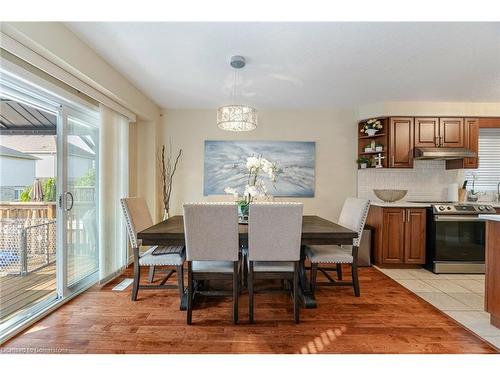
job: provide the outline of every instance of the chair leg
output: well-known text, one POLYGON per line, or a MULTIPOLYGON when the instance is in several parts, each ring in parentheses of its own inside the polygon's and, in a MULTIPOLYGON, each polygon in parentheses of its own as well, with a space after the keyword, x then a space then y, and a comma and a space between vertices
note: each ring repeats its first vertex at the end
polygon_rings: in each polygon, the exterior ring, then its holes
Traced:
POLYGON ((359 286, 358 273, 357 265, 354 261, 352 264, 352 279, 355 296, 358 297, 360 296, 360 290, 359 286))
POLYGON ((311 277, 310 275, 311 283, 311 291, 314 298, 315 295, 316 286, 317 280, 317 272, 318 264, 316 263, 311 263, 311 277))
POLYGON ((254 300, 253 279, 253 261, 249 261, 248 279, 248 283, 249 303, 249 319, 250 323, 254 323, 254 300))
POLYGON ((181 299, 183 298, 184 290, 184 278, 183 265, 179 265, 181 266, 177 266, 177 278, 180 297, 181 299))
POLYGON ((187 324, 190 325, 192 324, 192 315, 193 295, 193 283, 192 270, 192 266, 190 261, 188 261, 188 286, 187 307, 187 324))
POLYGON ((148 281, 149 283, 153 283, 154 281, 155 270, 155 266, 150 266, 149 270, 148 281))
POLYGON ((137 261, 134 261, 134 279, 133 284, 132 295, 131 297, 132 301, 136 301, 138 293, 140 281, 140 267, 138 259, 137 261))
POLYGON ((336 266, 337 272, 337 276, 338 280, 342 280, 343 279, 342 270, 342 265, 341 263, 337 263, 336 266))
POLYGON ((235 260, 233 270, 233 321, 236 325, 238 322, 238 311, 239 279, 239 262, 235 260))
POLYGON ((298 272, 298 262, 295 262, 294 265, 293 287, 293 293, 294 313, 294 320, 297 325, 299 322, 299 311, 298 290, 298 281, 299 277, 298 272))

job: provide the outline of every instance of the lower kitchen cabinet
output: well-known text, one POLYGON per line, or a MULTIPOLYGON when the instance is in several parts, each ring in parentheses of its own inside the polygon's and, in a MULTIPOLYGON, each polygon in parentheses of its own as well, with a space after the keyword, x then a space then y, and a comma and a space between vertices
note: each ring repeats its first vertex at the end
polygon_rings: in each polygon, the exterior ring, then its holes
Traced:
POLYGON ((425 264, 426 228, 426 208, 400 208, 371 206, 367 220, 367 224, 374 228, 374 253, 375 263, 380 265, 413 264, 425 264))

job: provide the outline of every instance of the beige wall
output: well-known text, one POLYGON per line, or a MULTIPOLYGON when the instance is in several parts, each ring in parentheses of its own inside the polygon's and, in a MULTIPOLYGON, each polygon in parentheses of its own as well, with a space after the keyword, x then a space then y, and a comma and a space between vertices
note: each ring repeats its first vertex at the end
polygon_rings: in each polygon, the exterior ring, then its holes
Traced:
MULTIPOLYGON (((166 110, 163 114, 159 134, 159 142, 167 143, 170 136, 174 148, 183 148, 183 155, 178 172, 174 179, 174 187, 172 201, 173 214, 182 213, 182 204, 189 201, 226 200, 231 198, 224 196, 203 197, 203 188, 204 140, 275 140, 316 141, 316 186, 315 197, 295 199, 304 202, 305 213, 319 215, 336 221, 344 200, 347 196, 354 196, 356 192, 356 130, 353 111, 308 111, 276 110, 259 112, 259 124, 257 130, 247 133, 233 133, 219 130, 216 125, 216 112, 212 110, 166 110)), ((291 198, 281 198, 287 200, 291 198)))
POLYGON ((385 116, 474 116, 495 117, 500 116, 500 103, 477 103, 445 102, 388 102, 371 104, 359 107, 357 113, 356 118, 360 120, 372 117, 385 116))

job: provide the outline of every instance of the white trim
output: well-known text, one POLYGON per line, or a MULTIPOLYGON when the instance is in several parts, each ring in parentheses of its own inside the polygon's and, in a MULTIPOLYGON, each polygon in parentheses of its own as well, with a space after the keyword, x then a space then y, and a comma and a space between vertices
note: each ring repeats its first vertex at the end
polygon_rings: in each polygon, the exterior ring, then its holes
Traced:
MULTIPOLYGON (((128 118, 132 122, 136 122, 136 115, 131 111, 116 102, 101 92, 97 90, 35 52, 11 37, 0 31, 0 47, 57 79, 74 88, 95 100, 103 104, 128 118)), ((6 60, 2 59, 1 64, 3 65, 6 60)))

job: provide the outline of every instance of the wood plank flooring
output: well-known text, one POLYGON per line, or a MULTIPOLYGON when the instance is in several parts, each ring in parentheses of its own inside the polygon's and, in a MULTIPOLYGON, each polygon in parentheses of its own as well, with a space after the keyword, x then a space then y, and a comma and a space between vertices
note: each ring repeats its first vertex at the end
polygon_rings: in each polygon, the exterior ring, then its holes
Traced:
POLYGON ((292 303, 286 294, 264 294, 255 296, 255 324, 248 324, 248 295, 244 292, 240 298, 240 325, 232 325, 230 298, 203 299, 195 307, 192 326, 186 326, 186 313, 179 310, 179 298, 176 290, 140 290, 137 302, 130 301, 130 287, 123 292, 115 292, 110 289, 126 276, 131 277, 132 272, 129 268, 123 277, 103 288, 95 286, 5 344, 4 349, 21 351, 34 348, 42 352, 79 353, 450 353, 497 353, 494 348, 427 303, 374 268, 360 268, 361 297, 355 298, 350 287, 320 288, 317 293, 318 309, 301 310, 301 324, 295 325, 292 320, 292 303))
MULTIPOLYGON (((19 275, 14 275, 0 276, 0 323, 8 319, 9 315, 31 307, 38 302, 54 296, 56 291, 56 266, 55 262, 40 269, 23 276, 19 275)), ((69 263, 68 272, 70 281, 77 276, 79 277, 87 274, 94 270, 96 266, 94 260, 88 257, 81 257, 69 263)))

